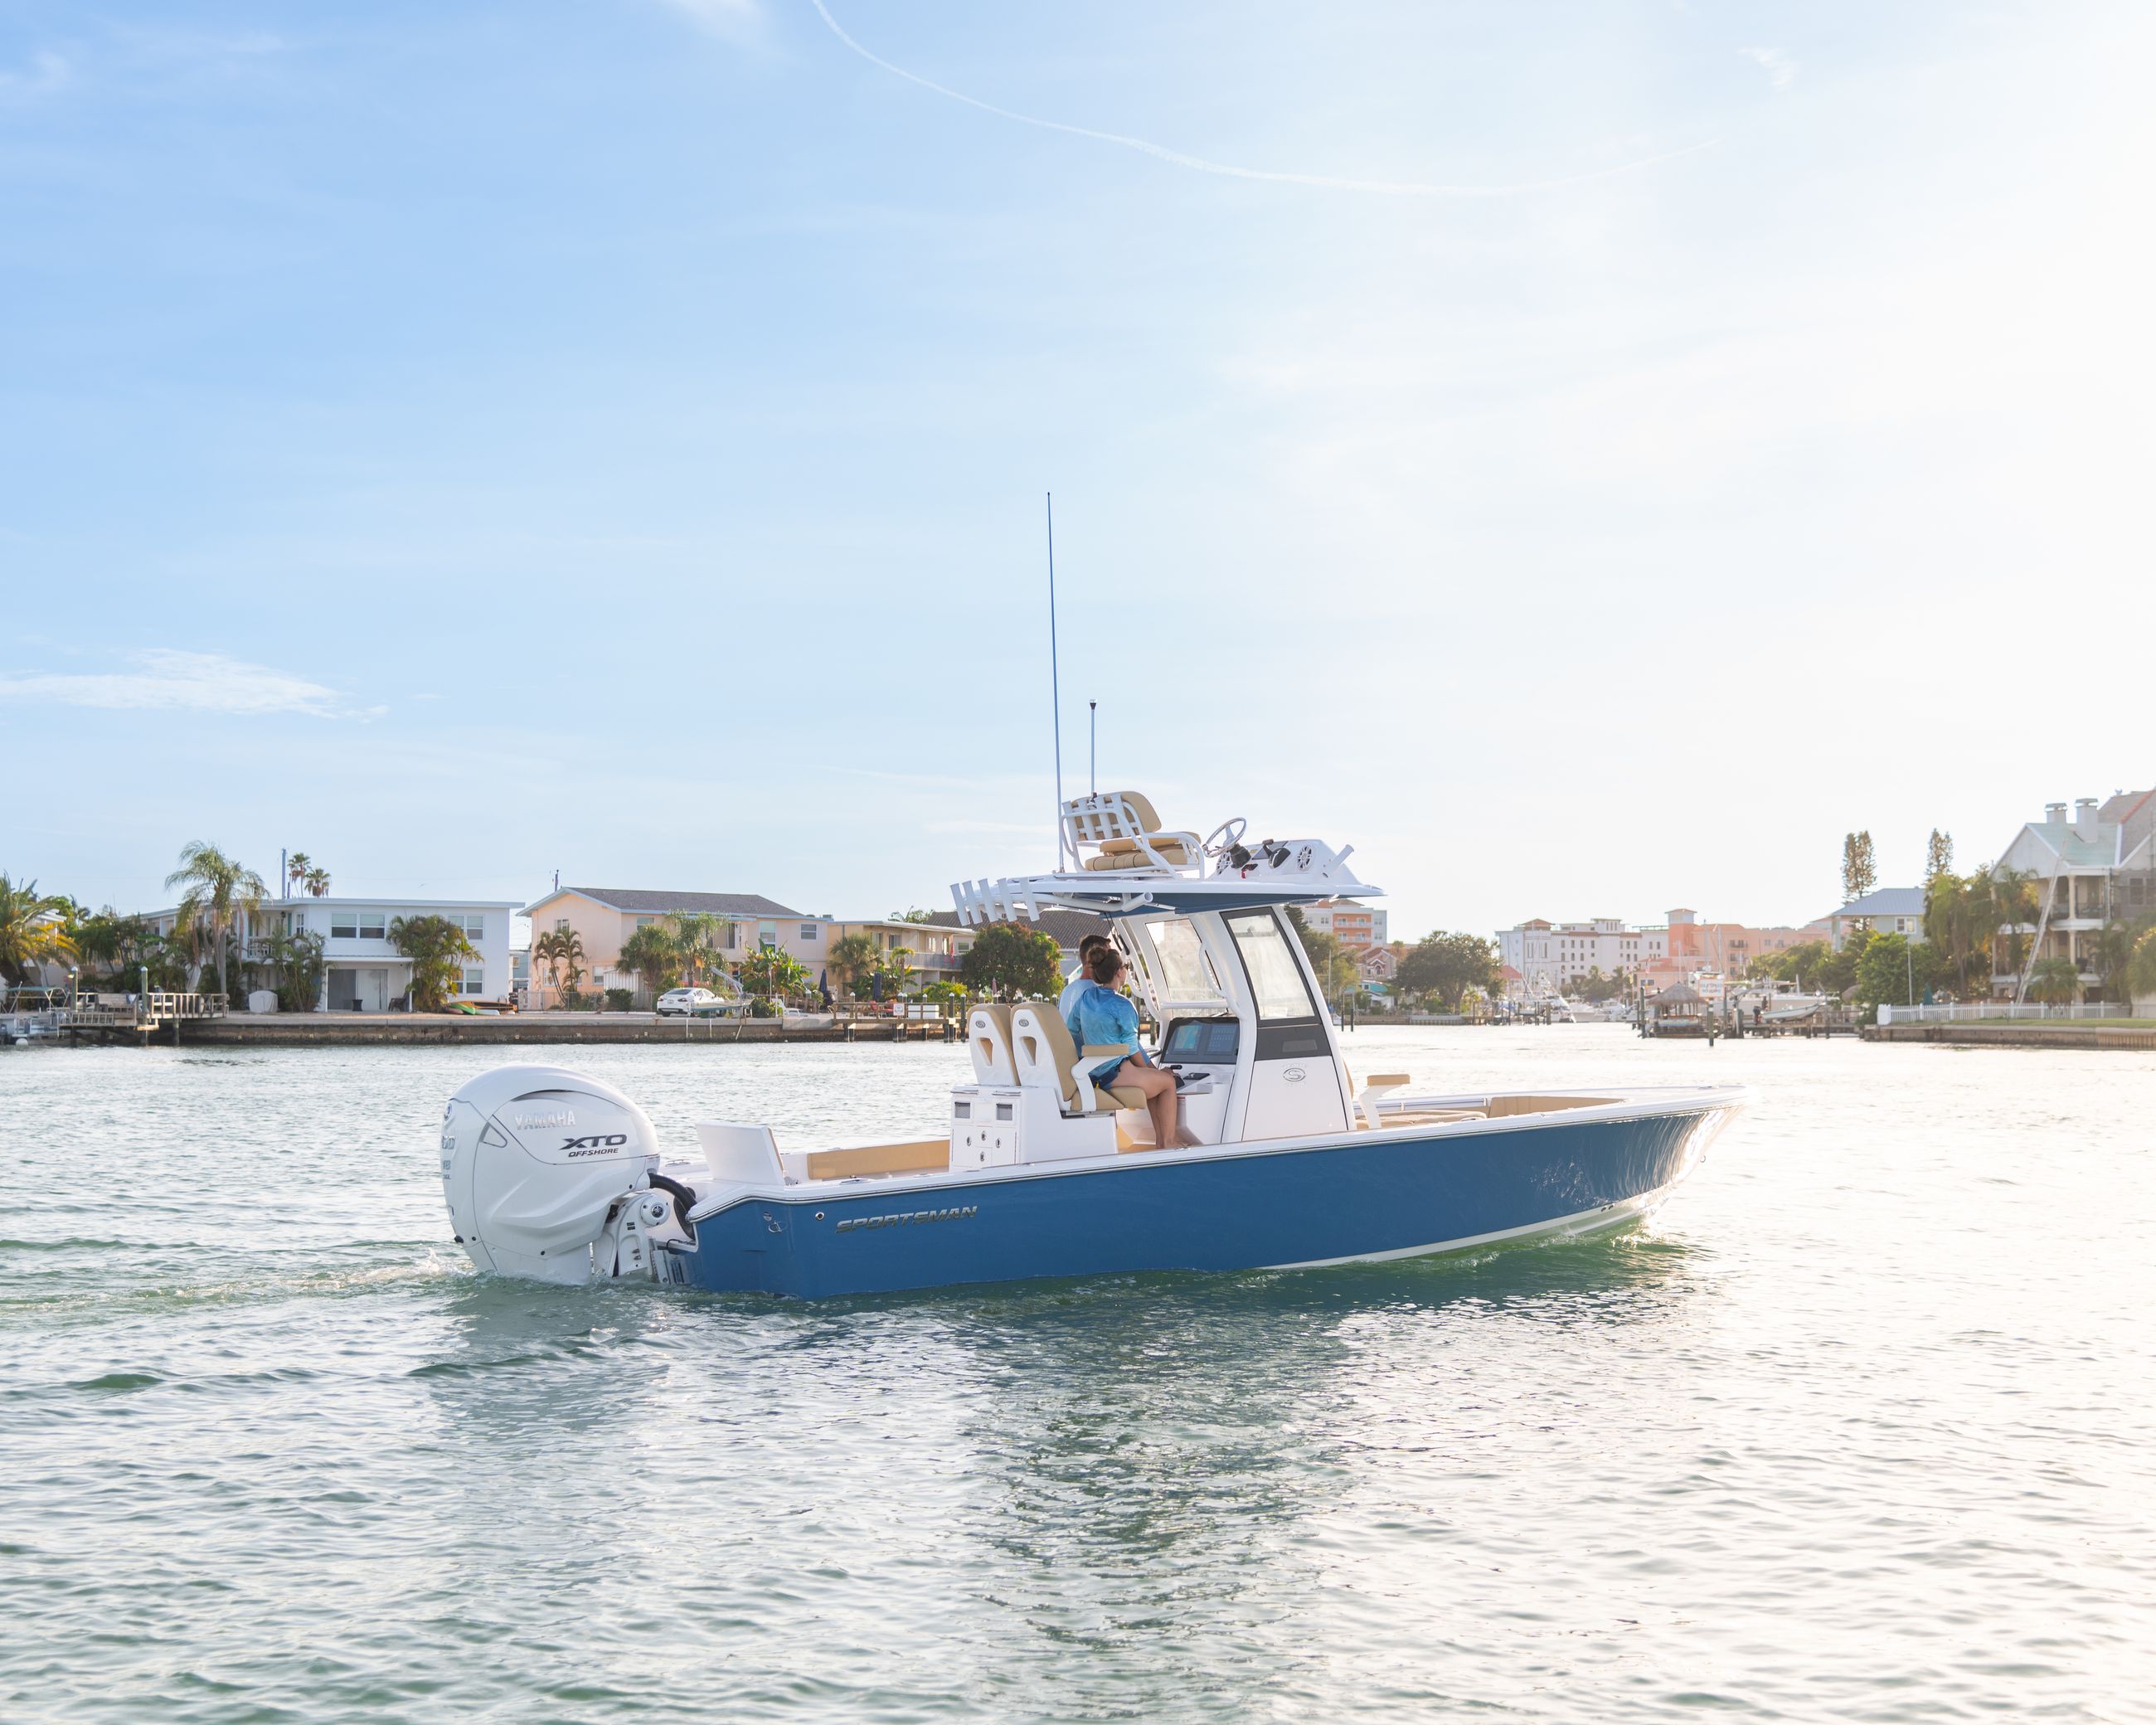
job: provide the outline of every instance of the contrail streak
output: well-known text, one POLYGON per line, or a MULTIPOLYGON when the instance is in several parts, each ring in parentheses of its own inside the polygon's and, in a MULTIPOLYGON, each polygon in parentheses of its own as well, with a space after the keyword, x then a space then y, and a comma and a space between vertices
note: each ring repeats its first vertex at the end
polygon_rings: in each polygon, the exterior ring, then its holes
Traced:
POLYGON ((1574 186, 1640 170, 1709 148, 1713 140, 1604 168, 1555 178, 1496 186, 1371 180, 1256 169, 1217 162, 1178 151, 1146 139, 1101 131, 1014 111, 943 85, 876 55, 847 33, 821 0, 809 0, 829 28, 850 50, 879 68, 951 100, 1014 122, 1131 149, 1176 166, 1211 174, 1241 179, 1344 191, 1463 198, 1496 198, 1574 186))

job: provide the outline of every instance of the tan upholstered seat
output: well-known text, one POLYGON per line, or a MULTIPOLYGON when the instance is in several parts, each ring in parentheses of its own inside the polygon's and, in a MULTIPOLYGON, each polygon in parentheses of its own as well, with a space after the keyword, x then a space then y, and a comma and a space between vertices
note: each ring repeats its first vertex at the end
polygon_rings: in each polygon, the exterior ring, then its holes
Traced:
MULTIPOLYGON (((1147 1106, 1145 1093, 1132 1086, 1119 1085, 1107 1091, 1094 1086, 1095 1096, 1106 1099, 1101 1105, 1142 1111, 1147 1106)), ((1074 1071, 1088 1071, 1106 1061, 1127 1054, 1128 1050, 1121 1045, 1088 1045, 1078 1051, 1074 1071)))
POLYGON ((809 1179, 831 1179, 932 1172, 949 1168, 950 1142, 945 1138, 864 1146, 809 1153, 806 1158, 806 1173, 809 1179))
POLYGON ((1091 1086, 1092 1109, 1088 1109, 1082 1100, 1079 1078, 1083 1067, 1096 1065, 1122 1050, 1113 1049, 1104 1050, 1091 1060, 1083 1060, 1064 1022, 1050 1002, 1020 1008, 1014 1016, 1014 1034, 1021 1074, 1044 1066, 1056 1076, 1065 1111, 1086 1111, 1116 1108, 1143 1109, 1145 1095, 1133 1087, 1121 1085, 1108 1091, 1091 1086))
POLYGON ((970 1008, 968 1015, 968 1039, 977 1082, 984 1085, 1015 1086, 1019 1081, 1012 1041, 1012 1006, 1003 1003, 979 1003, 970 1008))
POLYGON ((1083 865, 1086 870, 1107 870, 1158 866, 1156 859, 1178 867, 1186 865, 1194 859, 1188 847, 1179 839, 1162 838, 1152 840, 1152 855, 1147 855, 1134 840, 1107 841, 1099 854, 1086 859, 1083 865))
POLYGON ((1091 794, 1065 803, 1066 825, 1075 845, 1097 846, 1097 854, 1085 858, 1082 866, 1088 871, 1193 865, 1203 859, 1195 834, 1163 832, 1155 808, 1142 793, 1127 792, 1091 794))

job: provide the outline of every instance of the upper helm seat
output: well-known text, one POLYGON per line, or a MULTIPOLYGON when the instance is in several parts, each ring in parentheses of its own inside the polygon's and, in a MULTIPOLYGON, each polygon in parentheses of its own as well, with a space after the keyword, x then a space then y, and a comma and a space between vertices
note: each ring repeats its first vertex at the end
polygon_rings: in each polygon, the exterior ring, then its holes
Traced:
POLYGON ((1094 848, 1096 854, 1085 857, 1081 867, 1090 871, 1142 868, 1192 866, 1202 860, 1203 847, 1195 833, 1163 830, 1153 804, 1142 793, 1127 791, 1091 794, 1071 799, 1064 804, 1065 825, 1075 846, 1094 848))

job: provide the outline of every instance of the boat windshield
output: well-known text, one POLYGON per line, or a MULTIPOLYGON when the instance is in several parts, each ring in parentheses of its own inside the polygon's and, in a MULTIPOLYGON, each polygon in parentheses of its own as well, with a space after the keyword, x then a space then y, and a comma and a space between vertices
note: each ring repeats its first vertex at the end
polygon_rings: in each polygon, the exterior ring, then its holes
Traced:
POLYGON ((1195 927, 1189 919, 1179 917, 1152 922, 1146 926, 1154 953, 1156 981, 1163 1001, 1194 1005, 1221 1002, 1224 999, 1215 981, 1195 927))
POLYGON ((1275 914, 1266 910, 1229 914, 1224 917, 1249 975, 1260 1022, 1310 1019, 1317 1014, 1275 914))

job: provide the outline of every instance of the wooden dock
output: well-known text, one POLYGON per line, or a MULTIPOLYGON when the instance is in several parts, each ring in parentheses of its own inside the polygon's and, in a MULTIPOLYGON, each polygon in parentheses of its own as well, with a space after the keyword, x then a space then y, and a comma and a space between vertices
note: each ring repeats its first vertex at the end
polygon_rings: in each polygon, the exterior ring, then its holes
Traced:
POLYGON ((31 1039, 47 1040, 64 1035, 71 1042, 86 1035, 102 1040, 137 1041, 146 1046, 159 1034, 177 1044, 182 1025, 208 1027, 223 1020, 228 1013, 223 996, 192 992, 152 991, 115 1003, 102 996, 78 997, 58 988, 45 992, 42 1002, 28 1004, 19 990, 6 1023, 31 1039))

